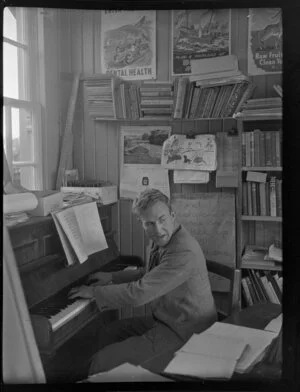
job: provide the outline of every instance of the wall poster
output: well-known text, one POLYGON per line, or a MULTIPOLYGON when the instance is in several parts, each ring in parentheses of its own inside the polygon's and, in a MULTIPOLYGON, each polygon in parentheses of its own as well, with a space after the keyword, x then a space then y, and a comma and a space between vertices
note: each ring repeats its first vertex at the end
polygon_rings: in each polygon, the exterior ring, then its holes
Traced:
POLYGON ((104 10, 101 14, 101 69, 103 73, 110 73, 128 80, 152 79, 156 79, 156 11, 152 10, 130 11, 104 10))
POLYGON ((169 181, 168 176, 168 170, 161 166, 162 147, 165 140, 169 137, 171 130, 171 126, 121 126, 121 146, 120 150, 121 158, 120 193, 120 197, 125 198, 134 199, 142 191, 148 187, 158 189, 169 197, 170 197, 169 181))
POLYGON ((191 60, 200 60, 206 58, 225 56, 230 54, 230 9, 204 9, 200 10, 172 10, 172 75, 191 75, 191 60))
POLYGON ((249 10, 249 22, 248 45, 248 75, 261 75, 265 74, 278 73, 282 72, 282 27, 281 8, 253 8, 249 10))

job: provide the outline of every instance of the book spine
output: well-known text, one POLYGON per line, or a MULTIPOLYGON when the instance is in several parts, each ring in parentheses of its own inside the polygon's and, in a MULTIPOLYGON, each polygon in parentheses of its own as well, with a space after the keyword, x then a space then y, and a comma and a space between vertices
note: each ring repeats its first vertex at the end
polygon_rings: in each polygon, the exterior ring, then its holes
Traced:
POLYGON ((228 104, 224 108, 222 117, 230 117, 234 114, 239 103, 248 84, 249 83, 242 82, 238 82, 232 88, 232 93, 230 97, 229 98, 228 104))
POLYGON ((248 100, 251 96, 255 88, 255 85, 251 83, 249 83, 246 88, 244 93, 237 105, 235 110, 234 113, 235 114, 241 111, 244 105, 248 100))
POLYGON ((265 158, 266 156, 265 162, 266 166, 272 166, 272 160, 271 156, 272 152, 271 135, 271 131, 266 131, 265 134, 265 158))
POLYGON ((186 119, 190 118, 190 115, 191 105, 195 91, 195 83, 193 82, 189 84, 191 85, 190 86, 187 99, 187 105, 185 113, 185 117, 186 119))
POLYGON ((270 216, 270 181, 268 181, 265 183, 266 199, 266 215, 269 216, 270 216))
POLYGON ((281 135, 280 131, 276 131, 275 134, 275 153, 276 157, 275 162, 276 166, 279 167, 281 166, 281 135))
POLYGON ((271 160, 272 166, 276 166, 277 165, 276 160, 276 134, 279 132, 275 131, 271 131, 271 160))
POLYGON ((194 91, 191 104, 189 118, 195 118, 196 110, 198 102, 201 89, 200 87, 196 87, 195 86, 194 91))
POLYGON ((205 104, 203 110, 202 116, 200 117, 204 118, 208 118, 208 112, 210 111, 210 107, 213 94, 213 91, 214 87, 210 87, 208 92, 207 99, 206 97, 205 104))
POLYGON ((281 217, 282 215, 282 179, 276 179, 276 212, 277 216, 281 217))
POLYGON ((220 106, 218 112, 218 117, 224 118, 226 117, 230 117, 228 111, 226 111, 226 108, 228 104, 229 100, 233 93, 234 87, 235 89, 236 84, 232 84, 224 86, 224 93, 222 99, 222 103, 221 101, 220 106))
POLYGON ((261 132, 260 135, 259 145, 260 157, 259 156, 260 162, 260 166, 264 167, 266 166, 265 149, 265 133, 263 132, 261 132))
POLYGON ((261 280, 263 284, 268 297, 268 301, 271 302, 273 302, 273 296, 269 286, 268 281, 266 277, 267 276, 261 276, 261 280))
POLYGON ((254 166, 259 167, 260 165, 260 142, 260 135, 261 131, 259 129, 255 129, 253 132, 254 136, 254 166))
POLYGON ((256 275, 258 283, 260 286, 261 290, 264 300, 264 302, 268 302, 269 301, 269 297, 264 285, 261 279, 260 271, 254 271, 254 272, 256 275))
POLYGON ((252 213, 254 216, 258 215, 257 206, 257 200, 256 183, 254 182, 250 182, 251 186, 252 198, 252 213))
POLYGON ((203 90, 202 88, 201 97, 200 95, 198 106, 196 110, 196 118, 203 118, 203 114, 208 97, 208 96, 210 89, 211 88, 204 88, 203 90))
POLYGON ((267 215, 266 206, 266 193, 265 186, 266 188, 266 183, 259 183, 259 191, 260 209, 260 214, 261 216, 265 216, 267 215))
POLYGON ((254 166, 254 134, 252 130, 250 133, 250 166, 254 166))
POLYGON ((186 85, 186 79, 184 78, 179 78, 178 84, 177 95, 176 103, 174 113, 174 118, 178 118, 179 120, 182 116, 182 113, 185 95, 186 85))
POLYGON ((213 94, 211 100, 210 108, 207 114, 208 119, 209 118, 212 118, 212 114, 214 110, 215 106, 217 103, 217 98, 219 94, 220 88, 221 87, 214 87, 213 90, 213 94))
POLYGON ((259 282, 255 273, 254 270, 250 269, 249 271, 251 278, 252 276, 252 281, 256 291, 259 302, 264 302, 265 300, 265 298, 260 286, 259 282))
POLYGON ((248 215, 248 211, 247 194, 247 184, 248 183, 244 182, 242 184, 242 214, 244 215, 248 215))
POLYGON ((246 279, 245 277, 241 279, 241 283, 245 294, 245 296, 247 303, 248 306, 252 306, 253 304, 253 303, 249 289, 248 285, 247 284, 246 279))
POLYGON ((256 304, 257 302, 256 295, 255 295, 253 287, 252 288, 252 283, 249 276, 246 276, 245 278, 250 294, 252 302, 252 304, 256 304))
POLYGON ((253 215, 252 204, 252 197, 251 182, 247 182, 247 192, 248 208, 248 213, 251 217, 253 215))
POLYGON ((272 176, 270 180, 270 215, 274 217, 276 216, 276 177, 272 176))
POLYGON ((241 153, 242 157, 242 166, 246 166, 246 135, 243 131, 242 136, 242 144, 241 149, 242 155, 241 153))
POLYGON ((246 150, 246 167, 250 167, 251 165, 251 160, 250 143, 250 132, 246 132, 245 134, 246 150))
POLYGON ((276 296, 280 304, 281 304, 282 300, 282 294, 280 290, 274 277, 270 271, 265 271, 267 278, 272 285, 273 288, 276 296))

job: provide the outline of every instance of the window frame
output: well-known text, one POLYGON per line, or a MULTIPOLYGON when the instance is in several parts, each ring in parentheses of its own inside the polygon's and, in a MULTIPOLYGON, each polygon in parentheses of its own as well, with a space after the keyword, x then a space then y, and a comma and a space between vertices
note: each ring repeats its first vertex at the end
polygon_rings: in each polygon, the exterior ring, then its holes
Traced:
POLYGON ((38 29, 43 27, 40 19, 38 22, 39 12, 39 8, 33 9, 21 7, 14 7, 17 24, 17 41, 3 36, 3 42, 13 46, 19 50, 18 57, 18 78, 19 82, 18 91, 19 98, 3 97, 3 109, 5 113, 5 122, 6 138, 5 143, 8 166, 13 180, 13 168, 32 167, 33 171, 32 187, 37 190, 43 189, 45 179, 43 178, 42 143, 41 107, 39 89, 39 77, 40 73, 39 60, 40 55, 39 44, 38 29), (31 160, 21 161, 13 161, 12 138, 12 109, 29 110, 32 114, 33 155, 31 160))

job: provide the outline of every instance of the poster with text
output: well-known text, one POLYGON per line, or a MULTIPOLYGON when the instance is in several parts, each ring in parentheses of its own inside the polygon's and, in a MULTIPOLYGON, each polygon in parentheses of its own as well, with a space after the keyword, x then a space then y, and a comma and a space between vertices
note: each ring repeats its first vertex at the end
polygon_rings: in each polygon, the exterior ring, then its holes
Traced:
POLYGON ((133 11, 110 11, 106 10, 101 12, 101 68, 103 73, 110 73, 128 80, 156 79, 156 11, 149 10, 133 11))
POLYGON ((277 8, 254 8, 249 10, 249 23, 248 46, 248 75, 259 75, 277 73, 282 73, 282 26, 281 9, 277 8))
POLYGON ((204 9, 200 10, 172 10, 172 75, 191 75, 191 60, 200 60, 206 58, 225 56, 230 54, 230 9, 204 9))

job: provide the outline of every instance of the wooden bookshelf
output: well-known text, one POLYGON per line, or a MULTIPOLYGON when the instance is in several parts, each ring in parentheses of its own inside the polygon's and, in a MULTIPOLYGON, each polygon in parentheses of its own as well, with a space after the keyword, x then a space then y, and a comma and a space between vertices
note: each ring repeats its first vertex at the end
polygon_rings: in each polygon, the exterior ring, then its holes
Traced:
POLYGON ((270 172, 274 171, 274 172, 278 171, 282 171, 282 167, 272 167, 268 166, 260 167, 248 167, 244 166, 240 169, 243 171, 266 171, 270 172))
POLYGON ((250 262, 247 262, 243 261, 240 267, 242 269, 248 269, 263 270, 278 271, 282 271, 282 265, 278 265, 274 266, 273 265, 265 266, 262 265, 262 266, 257 265, 250 262))
POLYGON ((272 216, 263 216, 257 215, 253 216, 245 215, 241 215, 241 220, 244 221, 257 221, 274 222, 282 222, 282 217, 272 216))
POLYGON ((252 302, 263 300, 260 292, 260 299, 256 298, 264 285, 272 286, 264 289, 273 291, 273 295, 269 295, 270 302, 281 301, 281 297, 278 279, 282 281, 282 263, 276 263, 259 256, 255 259, 244 259, 244 248, 252 245, 266 248, 266 255, 271 244, 281 247, 282 227, 281 191, 282 175, 281 139, 276 133, 281 131, 281 115, 253 116, 237 117, 238 132, 240 139, 240 161, 239 182, 237 192, 237 206, 236 210, 237 230, 237 268, 242 269, 242 297, 247 306, 252 305, 248 298, 252 288, 252 302), (257 176, 252 175, 250 180, 248 175, 249 171, 266 173, 265 179, 257 173, 257 176), (274 289, 277 293, 277 299, 274 298, 274 289), (268 135, 269 143, 265 141, 268 135))

